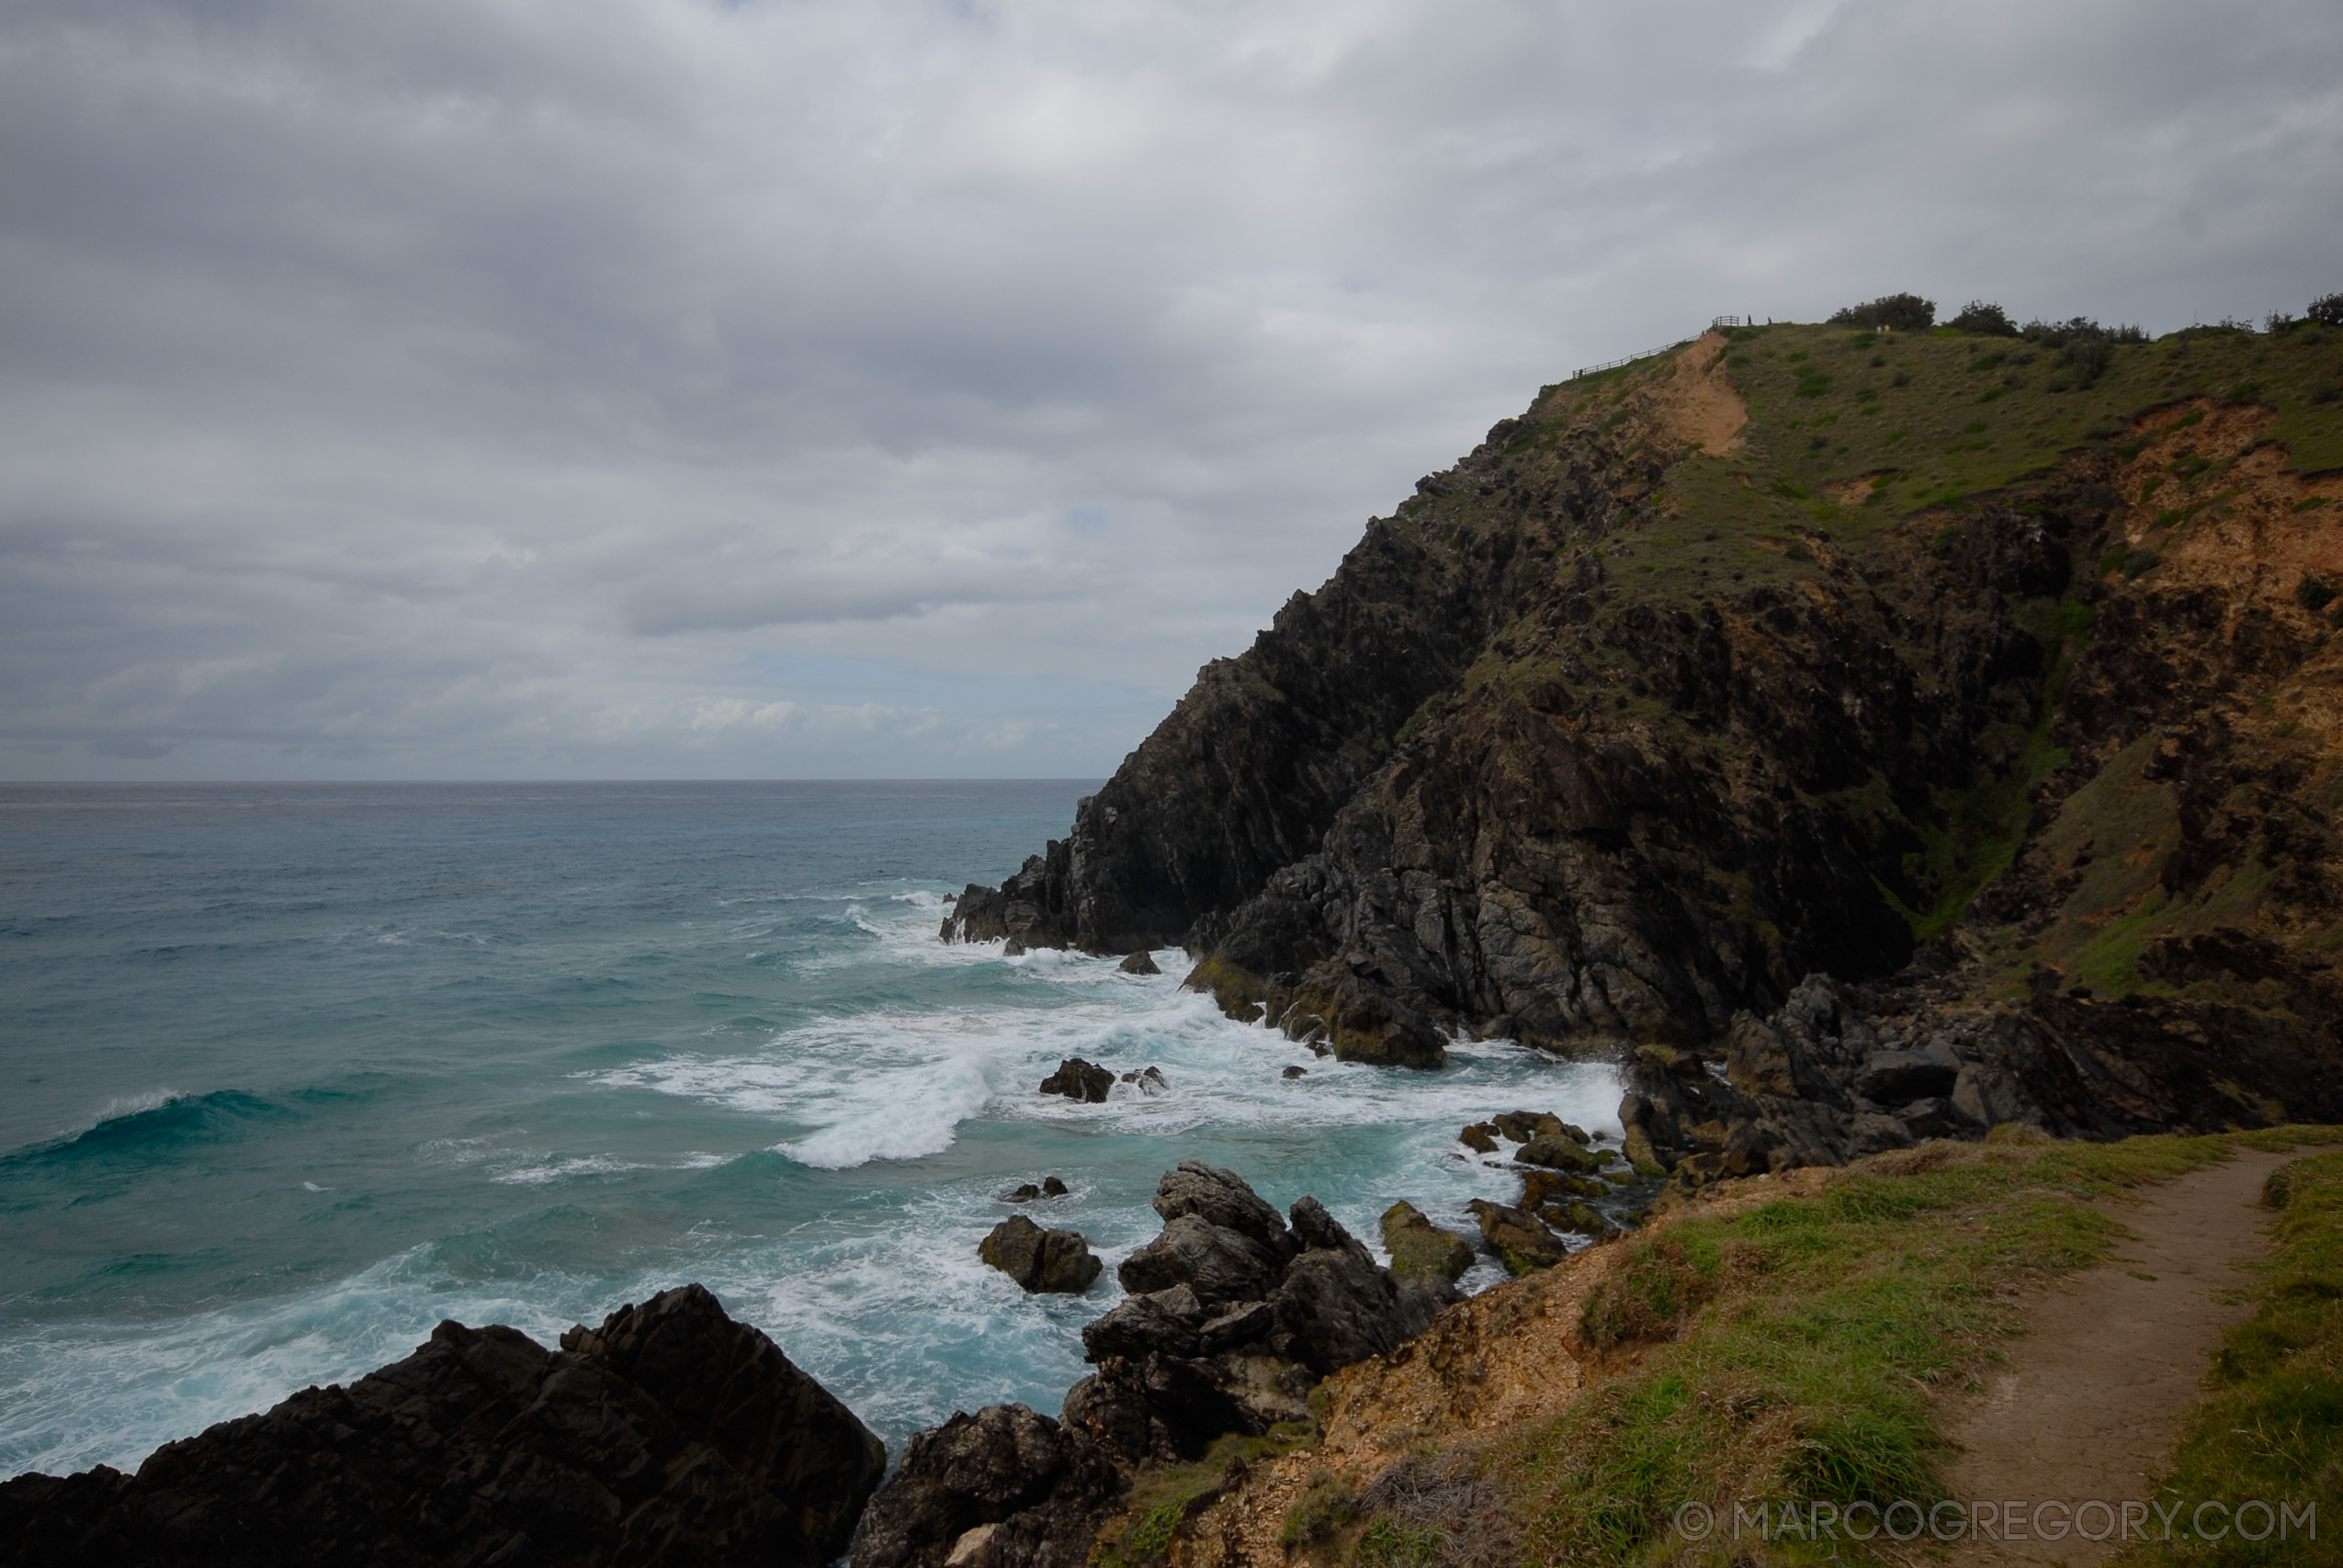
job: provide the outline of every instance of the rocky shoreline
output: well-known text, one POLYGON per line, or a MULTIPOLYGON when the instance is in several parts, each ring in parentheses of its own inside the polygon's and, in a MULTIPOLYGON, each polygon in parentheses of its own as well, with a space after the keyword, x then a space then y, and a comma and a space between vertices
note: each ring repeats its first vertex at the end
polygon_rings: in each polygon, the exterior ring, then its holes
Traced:
MULTIPOLYGON (((1303 1440, 1313 1429, 1312 1392, 1326 1376, 1400 1349, 1456 1303, 1472 1244, 1401 1202, 1384 1218, 1394 1265, 1387 1269, 1308 1195, 1281 1214, 1233 1171, 1189 1159, 1162 1175, 1153 1203, 1163 1230, 1118 1266, 1125 1299, 1081 1330, 1091 1372, 1071 1387, 1056 1419, 1020 1404, 990 1405, 911 1437, 891 1475, 880 1439, 754 1327, 733 1321, 702 1286, 685 1285, 567 1332, 554 1351, 507 1327, 443 1323, 412 1356, 344 1386, 306 1389, 270 1409, 159 1449, 131 1475, 103 1467, 67 1477, 26 1474, 0 1484, 0 1564, 312 1563, 822 1564, 847 1553, 855 1568, 1078 1568, 1142 1471, 1193 1461, 1228 1436, 1303 1440)), ((1081 1236, 1013 1215, 981 1244, 985 1258, 1030 1291, 1085 1291, 1102 1269, 1081 1236)), ((1526 1208, 1500 1212, 1545 1237, 1545 1248, 1497 1249, 1516 1274, 1560 1261, 1568 1249, 1533 1212, 1550 1172, 1534 1160, 1522 1162, 1526 1208)), ((1504 1118, 1534 1141, 1556 1118, 1522 1112, 1504 1118)))
POLYGON ((707 1291, 689 1284, 611 1314, 598 1328, 572 1327, 551 1352, 512 1328, 443 1323, 412 1356, 348 1384, 304 1390, 271 1409, 163 1447, 130 1475, 103 1467, 63 1478, 28 1473, 0 1483, 0 1562, 45 1565, 357 1564, 826 1564, 844 1547, 885 1467, 881 1440, 759 1331, 730 1318, 707 1291))

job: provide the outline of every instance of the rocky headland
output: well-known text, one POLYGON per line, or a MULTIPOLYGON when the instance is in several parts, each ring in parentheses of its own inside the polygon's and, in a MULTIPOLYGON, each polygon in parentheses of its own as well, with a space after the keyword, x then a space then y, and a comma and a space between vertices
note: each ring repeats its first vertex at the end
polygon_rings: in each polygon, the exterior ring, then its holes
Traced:
POLYGON ((2306 322, 2270 333, 2201 328, 2154 342, 2083 321, 2018 330, 1986 311, 1975 331, 1783 326, 1709 332, 1671 354, 1551 388, 1366 533, 1323 587, 1291 598, 1248 651, 1214 663, 1057 840, 999 888, 968 887, 943 935, 1120 953, 1182 945, 1221 1008, 1351 1059, 1429 1068, 1460 1032, 1622 1062, 1633 1155, 1684 1181, 1829 1163, 2011 1122, 2088 1138, 2343 1118, 2334 823, 2342 742, 2343 335, 2306 322))

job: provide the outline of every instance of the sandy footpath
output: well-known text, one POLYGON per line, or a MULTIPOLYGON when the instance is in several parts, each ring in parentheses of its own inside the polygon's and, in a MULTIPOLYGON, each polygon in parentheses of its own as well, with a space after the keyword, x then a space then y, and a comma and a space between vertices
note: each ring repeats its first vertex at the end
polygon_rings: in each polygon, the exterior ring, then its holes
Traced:
MULTIPOLYGON (((2264 1179, 2292 1156, 2241 1149, 2232 1161, 2098 1205, 2133 1232, 2107 1265, 2066 1279, 2029 1306, 2027 1333, 2009 1345, 2006 1364, 1988 1374, 1984 1391, 1948 1404, 1946 1429, 1966 1450, 1945 1469, 1952 1496, 2020 1503, 2146 1500, 2172 1455, 2179 1417, 2199 1394, 2211 1355, 2225 1331, 2250 1315, 2251 1306, 2224 1296, 2247 1281, 2234 1266, 2265 1252, 2269 1213, 2258 1205, 2264 1179)), ((2030 1539, 1967 1542, 1954 1555, 1961 1561, 2097 1563, 2114 1554, 2118 1542, 2084 1540, 2069 1529, 2059 1540, 2045 1540, 2030 1539)), ((2095 1509, 2085 1517, 2094 1532, 2105 1527, 2095 1509)))

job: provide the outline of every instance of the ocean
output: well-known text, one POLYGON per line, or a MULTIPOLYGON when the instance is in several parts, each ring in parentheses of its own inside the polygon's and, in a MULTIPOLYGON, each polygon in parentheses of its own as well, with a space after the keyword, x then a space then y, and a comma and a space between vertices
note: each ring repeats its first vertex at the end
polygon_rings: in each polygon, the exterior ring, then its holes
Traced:
MULTIPOLYGON (((1461 1043, 1436 1074, 1335 1064, 1180 988, 1183 956, 1160 952, 1161 976, 1124 976, 1112 960, 940 942, 944 898, 971 880, 997 882, 1069 823, 1084 782, 0 786, 0 1475, 135 1464, 158 1445, 408 1354, 441 1319, 508 1323, 543 1340, 669 1286, 698 1280, 854 1408, 890 1445, 958 1410, 1014 1399, 1053 1415, 1083 1368, 1079 1328, 1118 1299, 1112 1265, 1160 1228, 1147 1203, 1162 1169, 1192 1156, 1234 1168, 1279 1206, 1310 1192, 1378 1252, 1380 1212, 1402 1197, 1460 1229, 1472 1197, 1512 1198, 1518 1183, 1456 1143, 1465 1122, 1534 1108, 1617 1135, 1615 1073, 1494 1043, 1461 1043), (1011 1212, 1081 1231, 1109 1268, 1086 1297, 1030 1297, 977 1259, 978 1240, 1011 1212), (1087 1105, 1037 1094, 1039 1079, 1071 1055, 1125 1072, 1160 1066, 1169 1090, 1087 1105), (1070 1194, 1020 1207, 1002 1194, 1052 1174, 1070 1194)), ((1502 1277, 1484 1261, 1467 1289, 1502 1277)))

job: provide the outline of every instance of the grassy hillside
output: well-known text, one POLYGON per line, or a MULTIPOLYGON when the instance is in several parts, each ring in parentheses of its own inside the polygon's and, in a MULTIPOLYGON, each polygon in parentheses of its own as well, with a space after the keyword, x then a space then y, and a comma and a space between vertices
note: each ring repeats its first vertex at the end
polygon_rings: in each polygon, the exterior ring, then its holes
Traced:
MULTIPOLYGON (((1235 1564, 1274 1538, 1291 1561, 1330 1568, 1495 1568, 1566 1563, 1733 1564, 1916 1561, 1922 1547, 1833 1529, 1827 1540, 1682 1527, 1688 1503, 1728 1522, 1736 1504, 1812 1518, 1812 1506, 1941 1499, 1947 1395, 1974 1386, 2022 1322, 2025 1301, 2057 1277, 2103 1261, 2126 1234, 2091 1201, 2225 1161, 2240 1146, 2279 1151, 2343 1140, 2343 1129, 2292 1128, 2207 1138, 2144 1137, 2100 1146, 2013 1139, 1973 1146, 1940 1143, 1772 1184, 1741 1183, 1550 1274, 1520 1280, 1476 1302, 1470 1323, 1451 1314, 1404 1365, 1344 1373, 1329 1383, 1316 1447, 1253 1442, 1164 1478, 1112 1550, 1122 1563, 1235 1564), (1542 1344, 1557 1413, 1510 1415, 1488 1400, 1524 1340, 1542 1344)), ((2273 1177, 2280 1245, 2255 1289, 2258 1315, 2230 1336, 2165 1491, 2195 1499, 2318 1501, 2320 1538, 2136 1550, 2125 1562, 2329 1562, 2343 1404, 2343 1323, 2334 1273, 2343 1251, 2343 1155, 2313 1152, 2273 1177)))
MULTIPOLYGON (((2290 988, 2156 961, 2163 944, 2236 931, 2323 953, 2343 945, 2343 901, 2322 883, 2326 811, 2343 801, 2336 689, 2343 648, 2328 649, 2343 593, 2343 330, 2197 328, 2146 343, 2075 336, 2062 345, 1942 328, 1903 333, 1787 324, 1738 330, 1681 351, 1545 389, 1503 450, 1512 462, 1638 433, 1692 362, 1720 358, 1748 412, 1729 448, 1665 461, 1666 422, 1620 455, 1629 502, 1611 528, 1556 539, 1557 571, 1590 558, 1615 590, 1580 643, 1586 664, 1618 688, 1617 708, 1730 766, 1750 739, 1669 701, 1623 620, 1635 615, 1734 619, 1734 605, 1826 604, 1825 593, 1867 582, 1907 668, 1945 667, 1944 619, 1913 615, 1907 594, 1940 562, 1953 563, 1994 519, 2042 517, 2073 560, 2066 587, 2002 606, 2041 650, 1958 761, 1920 798, 1880 773, 1815 796, 1862 842, 1885 901, 1923 942, 1963 928, 2001 997, 2016 998, 2043 971, 2100 997, 2183 995, 2268 1009, 2308 1005, 2290 988), (2193 781, 2170 758, 2175 735, 2248 760, 2193 781), (2190 864, 2183 842, 2219 836, 2218 864, 2190 864), (2111 670, 2141 716, 2108 717, 2111 670), (2111 641, 2100 623, 2111 606, 2126 613, 2123 644, 2111 641), (1638 494, 1635 466, 1648 461, 1655 479, 1638 494)), ((1466 681, 1467 694, 1551 681, 1550 653, 1500 637, 1466 681)), ((1464 544, 1487 490, 1410 501, 1401 513, 1464 544)), ((1851 650, 1805 636, 1785 676, 1810 679, 1851 650)))

